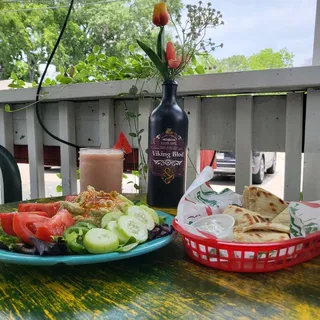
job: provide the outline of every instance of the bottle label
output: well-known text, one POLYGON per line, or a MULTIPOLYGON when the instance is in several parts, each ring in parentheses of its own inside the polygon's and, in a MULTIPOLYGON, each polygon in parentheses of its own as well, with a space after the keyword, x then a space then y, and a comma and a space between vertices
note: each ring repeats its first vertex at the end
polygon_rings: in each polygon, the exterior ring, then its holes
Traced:
POLYGON ((176 177, 184 176, 185 170, 186 152, 186 148, 184 139, 169 128, 166 131, 156 136, 149 147, 148 153, 149 157, 149 170, 151 170, 152 174, 156 176, 161 176, 165 184, 170 184, 172 180, 176 177))

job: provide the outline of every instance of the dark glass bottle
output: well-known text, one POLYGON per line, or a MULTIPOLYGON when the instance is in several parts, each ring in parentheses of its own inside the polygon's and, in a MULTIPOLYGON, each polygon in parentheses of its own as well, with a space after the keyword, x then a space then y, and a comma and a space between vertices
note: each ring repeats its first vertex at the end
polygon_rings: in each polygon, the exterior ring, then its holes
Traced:
POLYGON ((168 81, 163 83, 162 88, 162 99, 160 104, 151 114, 149 119, 148 162, 147 203, 152 206, 161 207, 176 207, 185 192, 186 170, 186 151, 188 139, 188 118, 186 114, 178 105, 176 101, 177 85, 176 81, 168 81))

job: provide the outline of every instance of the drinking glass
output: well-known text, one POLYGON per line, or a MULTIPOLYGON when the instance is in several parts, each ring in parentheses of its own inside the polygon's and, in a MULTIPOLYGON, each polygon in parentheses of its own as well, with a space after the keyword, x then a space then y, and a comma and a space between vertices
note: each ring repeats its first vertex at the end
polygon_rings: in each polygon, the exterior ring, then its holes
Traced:
POLYGON ((124 156, 123 151, 114 149, 105 149, 83 148, 80 151, 80 192, 86 191, 88 186, 92 186, 98 191, 102 190, 106 192, 116 191, 120 193, 122 192, 122 186, 123 166, 124 156))

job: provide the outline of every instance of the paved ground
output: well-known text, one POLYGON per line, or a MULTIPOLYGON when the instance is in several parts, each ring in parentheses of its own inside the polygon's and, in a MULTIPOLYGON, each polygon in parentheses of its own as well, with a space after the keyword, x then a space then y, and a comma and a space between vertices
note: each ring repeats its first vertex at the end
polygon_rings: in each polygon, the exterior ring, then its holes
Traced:
MULTIPOLYGON (((61 179, 57 178, 57 173, 60 173, 59 168, 53 168, 49 170, 45 170, 45 193, 46 197, 62 195, 56 191, 57 185, 61 184, 61 179)), ((25 164, 19 164, 19 167, 21 175, 23 192, 23 199, 30 199, 30 184, 29 169, 29 165, 25 164)), ((123 193, 132 193, 136 192, 132 184, 128 184, 129 181, 133 181, 136 183, 137 177, 129 174, 127 179, 123 179, 123 193)), ((78 192, 80 188, 78 180, 78 192)))
MULTIPOLYGON (((267 174, 265 180, 260 186, 265 189, 273 193, 282 199, 284 192, 284 171, 285 157, 285 153, 277 153, 277 166, 275 174, 267 174)), ((215 191, 220 191, 227 187, 235 191, 235 181, 234 177, 225 177, 217 175, 213 179, 210 184, 215 191)))
MULTIPOLYGON (((283 197, 284 177, 284 169, 285 153, 277 153, 277 170, 275 174, 267 176, 264 182, 261 186, 264 188, 280 197, 283 197)), ((47 197, 61 195, 61 193, 57 193, 56 187, 61 181, 56 174, 60 171, 54 168, 45 171, 45 192, 47 197)), ((30 199, 30 187, 29 170, 29 166, 25 164, 20 164, 19 166, 21 174, 23 186, 23 199, 30 199)), ((219 191, 227 187, 234 190, 234 178, 228 177, 216 176, 210 183, 215 190, 219 191)), ((133 189, 133 184, 127 184, 127 182, 137 178, 131 175, 128 175, 128 179, 124 179, 123 184, 123 192, 128 193, 136 192, 134 188, 133 189)))

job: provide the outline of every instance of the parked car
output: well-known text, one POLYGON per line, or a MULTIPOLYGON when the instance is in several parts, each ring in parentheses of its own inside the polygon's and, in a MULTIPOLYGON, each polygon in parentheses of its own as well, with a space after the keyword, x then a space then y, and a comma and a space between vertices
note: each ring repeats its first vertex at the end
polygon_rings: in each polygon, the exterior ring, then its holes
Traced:
MULTIPOLYGON (((252 159, 252 182, 255 184, 260 184, 264 181, 265 173, 274 174, 276 170, 276 152, 253 152, 252 159)), ((234 152, 229 152, 217 151, 216 160, 217 165, 214 173, 228 175, 235 175, 236 158, 234 152)))

